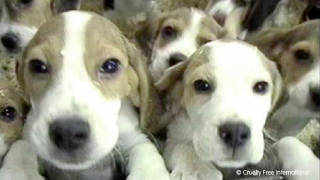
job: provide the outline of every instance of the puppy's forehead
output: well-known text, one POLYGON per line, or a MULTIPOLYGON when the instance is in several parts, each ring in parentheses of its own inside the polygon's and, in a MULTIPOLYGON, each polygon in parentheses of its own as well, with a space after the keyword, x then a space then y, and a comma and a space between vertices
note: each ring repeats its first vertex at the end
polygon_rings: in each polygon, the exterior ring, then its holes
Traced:
POLYGON ((42 26, 41 27, 27 48, 26 54, 34 49, 34 47, 41 47, 41 51, 48 51, 44 53, 53 54, 58 54, 62 52, 67 43, 73 42, 76 43, 81 43, 82 49, 84 51, 89 52, 95 49, 98 49, 101 44, 108 44, 114 47, 120 47, 117 49, 123 50, 125 45, 121 33, 115 25, 101 17, 92 13, 72 11, 64 13, 53 18, 42 26), (76 37, 76 34, 84 38, 76 37))
POLYGON ((249 70, 254 69, 252 68, 257 68, 258 70, 265 69, 265 63, 262 61, 264 57, 259 51, 256 47, 250 45, 239 41, 219 40, 208 44, 209 47, 210 45, 210 56, 211 54, 210 62, 214 67, 218 64, 220 65, 218 66, 226 67, 237 66, 240 68, 246 68, 249 70))
MULTIPOLYGON (((101 16, 93 16, 87 24, 85 36, 87 48, 87 50, 92 50, 98 47, 98 46, 102 46, 106 51, 111 47, 120 51, 124 51, 126 48, 125 49, 125 44, 124 37, 120 30, 112 23, 101 16), (109 46, 109 48, 104 46, 109 46)), ((125 53, 127 52, 123 52, 121 53, 125 53)))
POLYGON ((225 40, 217 40, 207 44, 199 49, 191 58, 190 64, 188 70, 193 69, 204 64, 208 64, 214 68, 214 69, 219 70, 219 69, 223 71, 228 70, 232 70, 234 74, 241 69, 241 73, 249 73, 251 74, 255 72, 260 75, 265 75, 269 74, 268 71, 268 67, 266 61, 266 57, 255 47, 245 43, 239 41, 225 40), (263 72, 260 70, 265 70, 263 72))

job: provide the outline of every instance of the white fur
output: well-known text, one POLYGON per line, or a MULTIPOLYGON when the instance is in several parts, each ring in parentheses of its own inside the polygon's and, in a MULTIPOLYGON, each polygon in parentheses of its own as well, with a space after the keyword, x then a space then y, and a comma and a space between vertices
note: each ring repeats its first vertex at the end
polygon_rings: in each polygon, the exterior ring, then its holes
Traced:
POLYGON ((189 25, 183 31, 181 35, 175 40, 164 47, 163 48, 153 47, 153 50, 151 60, 152 58, 151 63, 149 67, 151 74, 155 81, 159 80, 163 74, 166 69, 169 68, 169 63, 168 65, 169 57, 174 54, 179 53, 180 53, 188 57, 192 55, 197 49, 198 47, 197 38, 199 31, 201 27, 201 22, 203 18, 205 15, 204 13, 198 10, 194 9, 192 9, 192 13, 190 19, 191 19, 189 25))
POLYGON ((222 0, 218 1, 213 7, 208 7, 206 11, 207 11, 208 14, 212 16, 218 13, 221 13, 227 16, 236 8, 236 6, 233 0, 222 0))
POLYGON ((298 175, 286 176, 286 179, 291 180, 319 180, 320 176, 320 172, 319 170, 320 166, 320 162, 319 160, 307 146, 295 138, 293 137, 287 137, 282 139, 276 144, 274 146, 278 153, 278 157, 283 164, 283 170, 285 171, 289 171, 293 172, 294 171, 307 172, 306 174, 298 175))
POLYGON ((319 89, 320 83, 320 78, 319 74, 320 68, 320 64, 318 61, 318 64, 303 77, 295 84, 288 87, 290 96, 293 103, 297 105, 299 107, 310 113, 315 117, 313 118, 319 118, 320 116, 319 112, 315 112, 308 109, 308 104, 310 104, 310 95, 309 91, 310 87, 318 87, 319 89))
POLYGON ((273 86, 270 72, 264 67, 256 51, 248 47, 237 42, 227 43, 217 41, 205 45, 211 49, 211 53, 209 54, 210 64, 205 64, 206 67, 211 66, 213 76, 215 80, 215 89, 205 102, 192 105, 186 105, 186 112, 182 111, 175 120, 169 126, 169 131, 167 145, 165 152, 165 158, 169 167, 175 172, 204 175, 200 180, 213 179, 222 179, 221 174, 210 164, 213 163, 223 167, 232 167, 236 168, 241 167, 249 163, 257 163, 262 159, 264 147, 263 135, 262 131, 268 114, 271 108, 271 97, 273 86), (218 135, 218 127, 228 122, 238 122, 246 124, 251 129, 251 138, 244 147, 238 149, 233 157, 232 150, 226 147, 218 135), (260 95, 254 94, 253 89, 254 84, 260 81, 266 81, 271 85, 268 93, 264 95, 260 95), (193 171, 191 167, 193 163, 184 164, 190 162, 196 162, 195 167, 202 167, 193 171), (187 169, 191 169, 189 173, 187 169))
POLYGON ((156 148, 145 135, 141 131, 139 127, 139 121, 138 116, 136 112, 133 107, 132 103, 128 101, 124 101, 121 106, 119 121, 120 135, 118 145, 121 151, 126 158, 128 156, 127 169, 130 173, 127 179, 128 180, 169 180, 169 173, 168 173, 163 160, 156 148))
POLYGON ((1 160, 7 151, 8 147, 8 146, 4 141, 3 137, 2 137, 0 133, 0 163, 1 165, 1 160))
POLYGON ((85 169, 96 163, 109 153, 113 148, 118 139, 118 129, 117 124, 118 114, 120 110, 120 99, 107 100, 101 92, 91 80, 85 67, 83 59, 83 54, 85 50, 84 37, 86 25, 89 22, 91 15, 75 12, 64 14, 65 22, 65 46, 61 54, 63 55, 62 68, 59 73, 54 79, 54 83, 42 99, 40 103, 36 103, 32 102, 32 110, 28 117, 29 131, 31 134, 28 136, 35 147, 39 155, 46 160, 53 163, 58 167, 65 169, 85 169), (49 124, 58 118, 71 117, 80 117, 89 123, 92 132, 91 137, 94 139, 90 143, 92 149, 86 157, 87 161, 80 164, 69 164, 53 158, 51 153, 55 148, 52 144, 49 138, 48 133, 49 124))
POLYGON ((39 168, 37 160, 37 157, 35 152, 31 145, 25 140, 19 140, 15 142, 14 142, 10 148, 10 149, 6 156, 5 156, 3 164, 0 170, 0 179, 3 180, 44 180, 44 179, 38 172, 39 168))

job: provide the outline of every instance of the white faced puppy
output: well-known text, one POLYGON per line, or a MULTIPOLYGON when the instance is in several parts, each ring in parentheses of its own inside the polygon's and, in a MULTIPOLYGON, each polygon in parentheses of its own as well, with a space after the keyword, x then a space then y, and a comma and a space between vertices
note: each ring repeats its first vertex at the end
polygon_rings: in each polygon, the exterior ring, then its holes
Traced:
POLYGON ((146 50, 146 53, 149 57, 149 69, 155 81, 160 79, 166 69, 180 62, 184 61, 196 51, 201 46, 206 43, 224 36, 225 34, 224 30, 211 18, 203 12, 199 10, 191 8, 182 8, 177 10, 163 13, 149 22, 149 24, 137 35, 142 48, 146 50))
POLYGON ((168 137, 164 156, 168 167, 172 172, 172 178, 187 180, 194 178, 199 180, 222 179, 221 173, 217 171, 214 165, 229 168, 238 168, 250 164, 258 163, 262 159, 264 150, 263 128, 268 115, 276 103, 281 93, 281 78, 275 65, 270 61, 255 47, 239 41, 217 40, 202 47, 191 56, 190 60, 169 69, 156 85, 159 90, 166 92, 166 102, 174 115, 174 119, 168 127, 168 137))
MULTIPOLYGON (((29 98, 32 108, 28 116, 24 135, 29 140, 41 159, 58 169, 65 171, 86 171, 85 175, 75 174, 75 178, 83 180, 93 180, 105 178, 104 166, 98 166, 104 163, 106 157, 111 154, 116 145, 127 163, 128 180, 168 180, 169 176, 162 158, 155 147, 142 132, 139 126, 139 119, 143 119, 149 102, 149 85, 142 55, 121 33, 111 22, 100 16, 84 12, 71 11, 55 17, 43 25, 28 46, 18 69, 18 79, 29 98), (136 113, 137 108, 141 114, 136 113), (94 169, 96 164, 99 169, 94 169), (94 173, 90 172, 91 167, 94 173)), ((67 173, 62 179, 69 177, 67 173)), ((58 179, 54 176, 49 178, 58 179)))
POLYGON ((0 50, 7 54, 14 55, 20 54, 35 34, 38 28, 45 22, 55 14, 68 10, 80 8, 79 7, 81 0, 1 0, 0 3, 0 50))

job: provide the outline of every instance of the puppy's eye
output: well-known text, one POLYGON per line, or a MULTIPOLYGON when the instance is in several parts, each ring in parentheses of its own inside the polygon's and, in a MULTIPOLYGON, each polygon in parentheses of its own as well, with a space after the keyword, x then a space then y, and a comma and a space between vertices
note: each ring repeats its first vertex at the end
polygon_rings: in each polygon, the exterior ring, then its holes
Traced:
POLYGON ((25 5, 31 4, 30 3, 34 0, 20 0, 20 2, 25 5))
POLYGON ((17 114, 15 109, 14 108, 9 106, 10 107, 5 107, 7 108, 3 109, 0 115, 2 120, 7 122, 11 122, 12 121, 16 118, 16 114, 17 114))
POLYGON ((297 63, 302 64, 307 64, 311 62, 311 57, 310 53, 305 51, 306 50, 297 50, 295 53, 296 61, 297 63))
POLYGON ((168 26, 166 27, 164 27, 161 32, 164 39, 165 38, 173 38, 177 36, 177 32, 176 29, 172 28, 174 27, 168 26))
POLYGON ((30 61, 29 66, 30 72, 37 74, 44 74, 49 73, 49 70, 48 65, 47 65, 42 61, 38 59, 34 59, 30 61))
POLYGON ((212 91, 212 88, 209 82, 202 80, 198 80, 196 81, 195 81, 193 85, 194 85, 195 90, 199 92, 207 92, 212 91))
POLYGON ((269 88, 269 84, 268 83, 264 81, 259 81, 261 82, 256 83, 253 88, 253 91, 258 94, 265 94, 267 93, 269 88))
POLYGON ((108 59, 104 62, 100 68, 100 72, 105 74, 109 74, 116 73, 118 71, 120 62, 118 62, 120 61, 114 58, 109 58, 111 59, 108 59))

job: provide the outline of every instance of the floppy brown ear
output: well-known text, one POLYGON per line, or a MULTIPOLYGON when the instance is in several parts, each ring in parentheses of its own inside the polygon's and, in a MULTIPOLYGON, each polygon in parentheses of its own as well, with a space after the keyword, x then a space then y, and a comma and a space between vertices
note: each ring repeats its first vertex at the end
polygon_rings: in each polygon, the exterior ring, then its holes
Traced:
POLYGON ((151 83, 151 78, 147 70, 145 56, 143 56, 141 52, 130 42, 125 38, 127 51, 129 60, 129 64, 131 69, 130 71, 129 78, 134 78, 130 80, 131 91, 130 96, 132 101, 136 107, 139 107, 140 111, 140 127, 147 130, 150 124, 156 123, 158 117, 160 117, 158 113, 161 113, 163 107, 162 106, 160 99, 157 95, 155 88, 152 82, 151 83))
POLYGON ((140 49, 142 49, 144 54, 148 57, 151 57, 153 45, 156 37, 159 31, 161 25, 163 21, 167 15, 166 13, 159 14, 155 13, 152 13, 152 16, 149 14, 145 23, 140 25, 140 28, 136 31, 135 36, 138 46, 139 44, 140 49))
POLYGON ((158 81, 155 85, 158 91, 163 92, 168 90, 173 86, 174 86, 176 82, 180 79, 182 79, 183 74, 189 62, 190 61, 184 61, 166 70, 163 76, 158 81))
POLYGON ((78 10, 80 9, 82 0, 53 0, 52 5, 53 12, 56 14, 59 14, 67 11, 74 10, 78 10))

